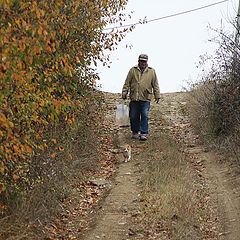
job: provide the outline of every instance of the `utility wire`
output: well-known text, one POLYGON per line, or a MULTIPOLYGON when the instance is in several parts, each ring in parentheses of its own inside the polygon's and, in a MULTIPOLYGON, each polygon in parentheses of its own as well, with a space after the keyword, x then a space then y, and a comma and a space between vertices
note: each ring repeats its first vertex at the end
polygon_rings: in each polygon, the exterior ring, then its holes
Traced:
POLYGON ((120 25, 121 26, 112 27, 104 29, 103 29, 104 31, 116 29, 121 28, 136 26, 136 25, 149 23, 150 22, 158 21, 164 19, 173 17, 185 14, 196 11, 200 10, 216 5, 229 1, 230 0, 225 0, 218 2, 207 5, 193 9, 177 13, 153 19, 147 20, 145 16, 144 20, 139 20, 141 21, 132 24, 120 25))

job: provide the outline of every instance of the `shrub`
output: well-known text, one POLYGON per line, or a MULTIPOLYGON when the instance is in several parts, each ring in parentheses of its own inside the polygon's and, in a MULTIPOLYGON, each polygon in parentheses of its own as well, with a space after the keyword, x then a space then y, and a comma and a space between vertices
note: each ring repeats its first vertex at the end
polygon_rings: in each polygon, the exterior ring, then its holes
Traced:
MULTIPOLYGON (((191 97, 189 103, 190 113, 193 119, 193 123, 196 127, 199 133, 206 139, 215 143, 219 146, 226 148, 237 158, 240 164, 240 151, 239 147, 240 137, 240 45, 234 35, 230 35, 220 32, 219 48, 216 52, 215 56, 212 59, 211 69, 206 76, 203 77, 201 82, 192 85, 189 92, 191 97)), ((208 58, 202 58, 202 67, 208 58)))
POLYGON ((103 33, 103 28, 109 23, 116 23, 124 20, 125 16, 121 12, 127 1, 118 2, 113 0, 93 1, 80 0, 36 1, 2 0, 0 4, 1 24, 1 54, 2 64, 0 70, 1 81, 0 86, 0 192, 1 201, 0 211, 4 212, 9 206, 11 198, 15 202, 23 196, 26 190, 31 189, 41 180, 41 167, 46 160, 38 159, 40 163, 35 163, 35 176, 33 180, 31 171, 33 171, 32 160, 50 148, 54 145, 50 158, 54 159, 57 154, 66 151, 56 139, 53 132, 62 131, 69 131, 75 123, 76 118, 82 122, 82 126, 93 125, 97 119, 88 117, 88 113, 99 99, 94 92, 98 76, 92 68, 92 64, 96 64, 100 61, 106 64, 108 58, 104 54, 104 49, 113 50, 115 45, 123 38, 127 30, 119 31, 114 30, 109 33, 103 33))

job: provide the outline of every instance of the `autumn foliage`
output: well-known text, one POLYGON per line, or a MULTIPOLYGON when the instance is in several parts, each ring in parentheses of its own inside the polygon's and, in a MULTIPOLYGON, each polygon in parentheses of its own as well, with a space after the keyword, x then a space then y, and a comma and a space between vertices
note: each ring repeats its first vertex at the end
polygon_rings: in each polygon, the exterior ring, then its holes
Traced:
MULTIPOLYGON (((33 186, 34 182, 29 180, 29 171, 32 159, 38 152, 47 150, 50 144, 58 144, 57 138, 49 141, 43 141, 47 130, 63 122, 71 126, 74 122, 76 117, 89 110, 89 106, 94 99, 92 92, 95 88, 98 76, 92 67, 101 61, 106 66, 108 57, 104 54, 104 50, 113 50, 116 45, 123 37, 127 30, 106 32, 102 31, 107 24, 113 24, 123 20, 124 16, 121 12, 128 1, 102 0, 95 1, 81 0, 36 1, 0 0, 1 26, 1 61, 0 74, 1 78, 0 89, 0 177, 1 211, 5 208, 11 195, 33 186)), ((52 152, 50 157, 55 158, 57 152, 52 152)), ((65 151, 59 145, 58 151, 65 151)))

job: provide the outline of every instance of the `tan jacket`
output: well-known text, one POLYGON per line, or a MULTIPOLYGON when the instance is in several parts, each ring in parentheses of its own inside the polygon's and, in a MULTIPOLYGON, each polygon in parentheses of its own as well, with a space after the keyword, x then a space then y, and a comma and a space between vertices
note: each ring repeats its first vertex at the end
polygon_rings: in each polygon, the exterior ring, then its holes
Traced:
POLYGON ((153 93, 155 98, 156 99, 160 98, 160 91, 158 82, 155 70, 153 68, 149 67, 146 68, 142 74, 141 71, 138 66, 135 66, 130 69, 122 89, 122 97, 124 100, 127 96, 129 91, 130 93, 130 100, 135 101, 141 100, 144 101, 150 101, 152 97, 153 93))

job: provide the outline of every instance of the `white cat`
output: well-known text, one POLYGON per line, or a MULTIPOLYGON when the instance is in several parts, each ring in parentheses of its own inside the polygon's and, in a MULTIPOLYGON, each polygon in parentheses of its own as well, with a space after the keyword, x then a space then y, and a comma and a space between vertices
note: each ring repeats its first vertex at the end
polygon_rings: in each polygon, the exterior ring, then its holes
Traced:
POLYGON ((124 144, 123 149, 123 154, 125 162, 128 162, 131 158, 131 146, 128 144, 124 144))

